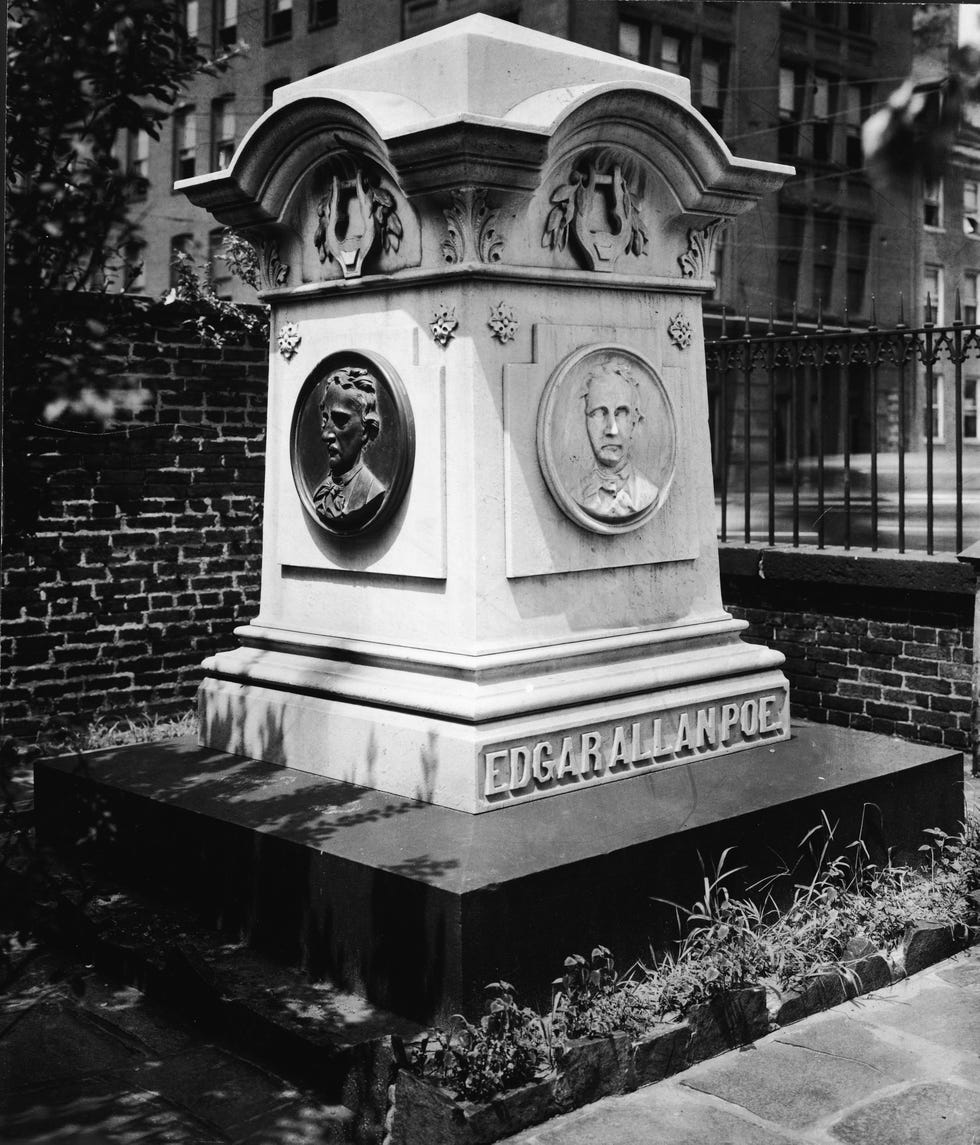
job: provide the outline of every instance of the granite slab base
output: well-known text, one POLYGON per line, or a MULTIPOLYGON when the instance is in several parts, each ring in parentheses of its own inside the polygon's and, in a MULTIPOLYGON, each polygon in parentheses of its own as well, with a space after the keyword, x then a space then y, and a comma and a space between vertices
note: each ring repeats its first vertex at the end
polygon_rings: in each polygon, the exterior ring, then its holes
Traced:
POLYGON ((92 860, 139 889, 193 908, 211 925, 248 939, 253 947, 415 1020, 429 1022, 482 1010, 484 984, 502 977, 514 983, 526 1003, 548 1007, 551 985, 567 955, 603 944, 613 949, 621 969, 672 937, 675 912, 657 899, 691 903, 701 894, 703 874, 727 846, 737 847, 728 865, 747 865, 746 882, 798 860, 802 837, 826 815, 842 849, 861 833, 873 858, 882 859, 889 848, 914 854, 929 826, 955 832, 964 814, 961 753, 833 727, 798 723, 791 739, 558 797, 473 815, 176 741, 43 760, 36 765, 36 812, 39 841, 92 860))

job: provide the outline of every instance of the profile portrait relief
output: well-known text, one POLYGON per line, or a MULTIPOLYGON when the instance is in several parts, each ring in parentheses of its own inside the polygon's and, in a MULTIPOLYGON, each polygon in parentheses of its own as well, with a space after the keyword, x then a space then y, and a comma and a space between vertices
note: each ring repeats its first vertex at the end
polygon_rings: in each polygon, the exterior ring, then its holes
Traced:
POLYGON ((574 353, 554 371, 542 395, 538 417, 538 460, 548 489, 566 515, 583 528, 600 533, 622 533, 644 526, 664 503, 674 474, 675 420, 669 397, 654 367, 636 352, 619 346, 590 346, 574 353))
POLYGON ((329 523, 370 516, 385 492, 387 486, 369 469, 364 454, 381 433, 381 422, 377 407, 377 380, 364 368, 352 366, 336 370, 327 377, 319 404, 321 432, 330 471, 313 493, 313 503, 318 516, 329 523))
POLYGON ((294 412, 291 439, 291 457, 294 480, 301 500, 309 516, 327 533, 348 536, 372 530, 389 518, 403 498, 409 482, 414 461, 414 426, 406 392, 393 369, 379 357, 358 350, 331 355, 314 370, 302 387, 294 412))

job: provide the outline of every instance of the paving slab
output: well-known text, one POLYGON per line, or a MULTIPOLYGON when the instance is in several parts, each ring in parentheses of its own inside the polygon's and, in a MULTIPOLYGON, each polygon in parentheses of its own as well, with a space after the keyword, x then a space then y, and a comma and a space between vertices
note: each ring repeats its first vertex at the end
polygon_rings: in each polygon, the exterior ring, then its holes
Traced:
POLYGON ((849 1114, 834 1125, 831 1131, 832 1136, 847 1145, 974 1145, 980 1140, 980 1093, 953 1084, 927 1083, 909 1087, 902 1092, 870 1103, 849 1114))
POLYGON ((837 1018, 830 1021, 801 1023, 764 1040, 739 1055, 726 1054, 682 1077, 681 1084, 743 1107, 770 1122, 798 1129, 811 1125, 870 1093, 914 1075, 916 1058, 879 1041, 869 1029, 837 1018))
POLYGON ((980 1054, 980 992, 967 992, 945 984, 940 978, 937 985, 920 991, 916 996, 914 1006, 907 1002, 872 1004, 863 1009, 857 1017, 864 1022, 888 1026, 905 1034, 931 1041, 944 1046, 954 1046, 961 1052, 980 1054))
POLYGON ((669 1084, 651 1085, 627 1097, 610 1098, 559 1118, 510 1140, 525 1145, 684 1145, 788 1145, 799 1139, 762 1124, 745 1111, 722 1107, 711 1099, 698 1097, 669 1084))

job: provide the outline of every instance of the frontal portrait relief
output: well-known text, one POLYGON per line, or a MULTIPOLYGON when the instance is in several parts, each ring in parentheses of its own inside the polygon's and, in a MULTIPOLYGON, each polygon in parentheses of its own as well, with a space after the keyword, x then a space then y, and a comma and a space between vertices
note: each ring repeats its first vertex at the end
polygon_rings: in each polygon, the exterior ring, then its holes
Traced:
POLYGON ((544 390, 538 416, 538 451, 542 473, 555 500, 572 520, 593 532, 612 533, 629 531, 645 524, 664 502, 674 471, 675 422, 669 399, 657 372, 640 355, 623 347, 599 346, 577 351, 555 371, 544 390))
POLYGON ((372 528, 390 515, 405 492, 414 458, 414 433, 406 394, 390 366, 367 354, 352 352, 333 356, 322 363, 307 380, 297 402, 292 431, 292 466, 297 488, 306 510, 327 532, 350 535, 372 528))
POLYGON ((634 516, 656 501, 660 489, 634 464, 631 456, 634 433, 643 419, 639 403, 638 387, 627 363, 613 361, 595 367, 589 374, 582 394, 586 427, 594 458, 594 465, 581 482, 577 499, 583 509, 598 520, 613 521, 634 516))

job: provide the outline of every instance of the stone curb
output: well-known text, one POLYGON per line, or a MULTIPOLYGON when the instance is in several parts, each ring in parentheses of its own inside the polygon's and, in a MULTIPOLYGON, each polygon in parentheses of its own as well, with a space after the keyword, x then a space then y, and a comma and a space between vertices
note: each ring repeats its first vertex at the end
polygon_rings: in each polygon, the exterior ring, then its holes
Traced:
POLYGON ((694 1008, 683 1021, 662 1024, 637 1041, 620 1031, 601 1038, 575 1039, 562 1049, 554 1070, 531 1083, 483 1103, 457 1101, 450 1092, 403 1068, 390 1088, 384 1145, 487 1145, 602 1098, 631 1091, 662 1080, 728 1050, 749 1043, 771 1031, 873 991, 885 988, 980 941, 980 927, 962 927, 924 920, 908 923, 901 947, 892 960, 861 939, 851 946, 841 968, 815 975, 803 989, 781 993, 768 986, 752 986, 694 1008))

